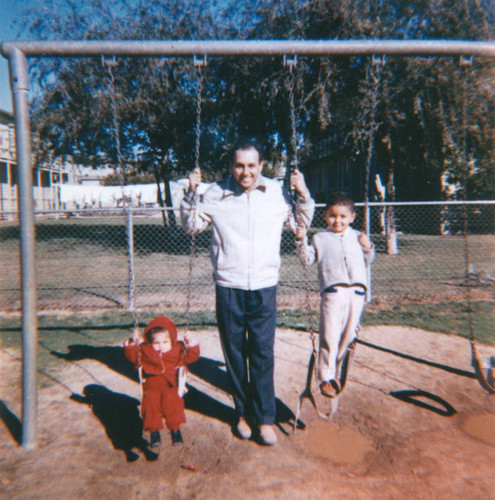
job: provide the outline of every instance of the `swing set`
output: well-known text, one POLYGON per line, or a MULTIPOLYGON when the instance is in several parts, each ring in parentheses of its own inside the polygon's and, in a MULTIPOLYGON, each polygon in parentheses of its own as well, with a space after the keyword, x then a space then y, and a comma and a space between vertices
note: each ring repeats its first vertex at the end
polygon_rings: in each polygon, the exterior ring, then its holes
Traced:
MULTIPOLYGON (((203 82, 201 68, 210 56, 282 56, 289 70, 287 85, 289 95, 291 134, 291 152, 287 178, 298 163, 298 151, 294 94, 294 73, 298 56, 319 56, 354 55, 378 57, 388 55, 413 56, 449 56, 470 57, 495 58, 495 41, 425 40, 256 40, 244 41, 201 41, 27 41, 5 42, 1 44, 1 55, 8 57, 15 119, 19 196, 19 216, 21 240, 21 259, 22 339, 23 351, 22 374, 22 429, 21 444, 27 450, 35 447, 37 435, 37 397, 36 382, 37 360, 36 280, 35 275, 35 244, 28 92, 28 57, 83 57, 96 56, 112 58, 123 56, 178 57, 193 57, 197 69, 195 167, 199 168, 202 90, 203 82)), ((333 403, 332 412, 326 413, 319 410, 312 392, 312 383, 317 353, 309 281, 306 276, 306 304, 312 348, 305 388, 299 397, 295 427, 297 424, 302 404, 308 398, 322 418, 329 418, 336 409, 338 399, 333 403)), ((486 374, 477 352, 472 317, 471 299, 468 285, 466 295, 470 324, 470 340, 474 370, 481 386, 490 393, 495 393, 494 382, 486 374)), ((122 172, 122 156, 120 150, 118 115, 113 84, 112 64, 108 68, 114 132, 118 163, 122 172)), ((191 245, 187 285, 186 334, 190 326, 191 288, 194 254, 194 238, 191 245)), ((340 394, 345 387, 354 349, 350 348, 342 362, 340 394)), ((139 326, 134 307, 133 277, 131 277, 130 300, 135 330, 139 326)), ((367 176, 372 149, 373 133, 377 124, 370 120, 367 176)), ((466 277, 469 270, 469 261, 466 213, 464 232, 466 252, 466 277)), ((464 111, 464 130, 467 137, 466 115, 464 111)), ((364 200, 368 202, 367 187, 364 200)), ((464 104, 468 100, 464 94, 464 104)), ((369 233, 369 223, 366 228, 369 233)))

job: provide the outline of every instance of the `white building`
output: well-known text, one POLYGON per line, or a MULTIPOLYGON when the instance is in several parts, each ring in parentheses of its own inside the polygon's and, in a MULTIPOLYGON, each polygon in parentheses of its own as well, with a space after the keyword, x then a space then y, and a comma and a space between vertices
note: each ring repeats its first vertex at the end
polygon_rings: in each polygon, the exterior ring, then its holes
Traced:
POLYGON ((13 120, 13 115, 6 111, 0 110, 0 211, 16 211, 17 189, 17 178, 15 140, 15 136, 13 120))
MULTIPOLYGON (((134 207, 158 207, 157 184, 141 184, 126 186, 102 186, 103 179, 115 171, 109 167, 103 167, 96 169, 86 166, 73 164, 69 158, 64 160, 58 159, 49 165, 44 165, 33 170, 33 197, 35 211, 66 209, 70 210, 90 208, 111 208, 123 207, 124 201, 134 207)), ((12 113, 0 109, 0 218, 13 218, 17 210, 18 190, 14 118, 12 113)), ((178 206, 188 183, 187 178, 171 183, 172 200, 168 200, 167 205, 178 206)), ((164 185, 160 185, 161 197, 165 198, 164 185)), ((206 189, 207 185, 203 184, 200 190, 206 189)))
MULTIPOLYGON (((14 119, 13 114, 4 110, 0 110, 0 212, 17 212, 18 185, 14 119)), ((76 182, 73 164, 58 161, 51 165, 33 169, 33 193, 35 210, 47 210, 61 208, 58 199, 58 186, 63 183, 76 182)))

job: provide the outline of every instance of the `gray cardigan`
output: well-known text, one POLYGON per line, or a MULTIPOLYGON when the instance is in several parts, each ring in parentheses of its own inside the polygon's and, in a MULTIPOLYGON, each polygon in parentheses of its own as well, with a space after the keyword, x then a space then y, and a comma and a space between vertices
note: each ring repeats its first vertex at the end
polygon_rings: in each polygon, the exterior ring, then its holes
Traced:
POLYGON ((317 233, 312 237, 312 244, 308 245, 306 238, 297 242, 297 253, 303 265, 308 266, 317 262, 320 293, 329 287, 337 285, 359 285, 368 288, 367 268, 374 258, 374 247, 365 250, 358 241, 359 232, 350 227, 341 235, 328 230, 317 233))

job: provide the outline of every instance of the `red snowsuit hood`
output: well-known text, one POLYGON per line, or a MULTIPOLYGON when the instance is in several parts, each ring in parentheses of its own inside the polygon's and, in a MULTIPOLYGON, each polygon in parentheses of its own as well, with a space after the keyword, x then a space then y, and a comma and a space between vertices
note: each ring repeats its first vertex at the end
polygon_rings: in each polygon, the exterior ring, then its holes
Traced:
POLYGON ((165 316, 158 316, 151 320, 146 326, 144 332, 145 338, 149 331, 153 328, 157 327, 161 327, 165 329, 170 333, 172 340, 172 345, 175 345, 177 341, 177 329, 173 321, 169 317, 165 316))

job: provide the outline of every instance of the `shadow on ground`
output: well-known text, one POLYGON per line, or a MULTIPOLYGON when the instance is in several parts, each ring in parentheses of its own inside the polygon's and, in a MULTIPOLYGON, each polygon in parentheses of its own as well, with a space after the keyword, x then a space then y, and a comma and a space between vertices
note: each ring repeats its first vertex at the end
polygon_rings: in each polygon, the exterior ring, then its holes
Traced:
POLYGON ((0 417, 9 432, 14 440, 19 444, 21 443, 21 435, 22 425, 20 420, 7 406, 1 399, 0 402, 0 417))
MULTIPOLYGON (((132 365, 125 359, 122 346, 94 346, 79 344, 68 345, 68 353, 63 353, 56 351, 50 351, 52 355, 70 362, 91 359, 100 362, 116 372, 138 382, 137 374, 132 365)), ((230 425, 235 421, 235 413, 233 408, 204 393, 192 385, 188 384, 188 392, 184 398, 187 409, 230 425)), ((229 384, 223 362, 202 356, 198 361, 188 367, 192 374, 223 393, 229 394, 229 384)), ((292 426, 296 415, 281 400, 276 399, 276 425, 287 435, 288 431, 284 428, 285 424, 292 426)), ((98 402, 102 391, 106 390, 110 396, 117 394, 102 386, 90 385, 90 394, 85 396, 82 401, 80 396, 74 394, 72 398, 79 402, 84 402, 91 404, 90 400, 97 398, 98 402)), ((122 404, 122 401, 114 397, 117 403, 122 404)), ((111 412, 103 412, 105 416, 111 412)), ((121 394, 120 397, 128 397, 121 394)))
POLYGON ((104 427, 106 433, 114 448, 123 451, 128 462, 135 462, 139 457, 135 450, 141 451, 147 460, 152 461, 157 459, 159 455, 148 449, 148 442, 143 438, 142 429, 142 422, 138 407, 140 402, 136 399, 121 393, 114 392, 103 386, 95 384, 84 386, 83 395, 72 394, 71 399, 79 403, 87 404, 104 427))

